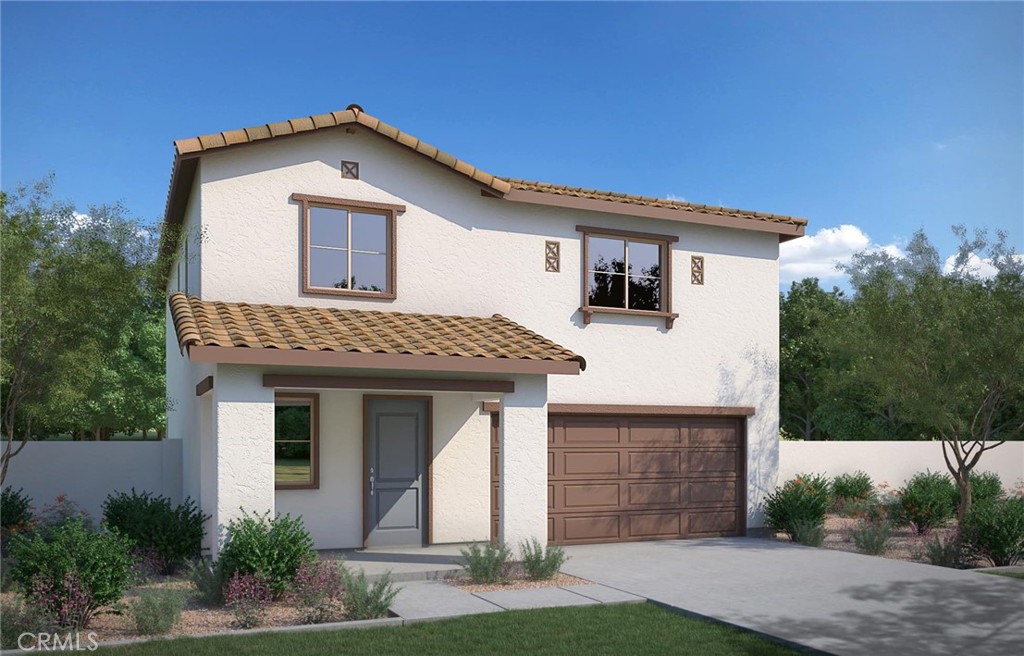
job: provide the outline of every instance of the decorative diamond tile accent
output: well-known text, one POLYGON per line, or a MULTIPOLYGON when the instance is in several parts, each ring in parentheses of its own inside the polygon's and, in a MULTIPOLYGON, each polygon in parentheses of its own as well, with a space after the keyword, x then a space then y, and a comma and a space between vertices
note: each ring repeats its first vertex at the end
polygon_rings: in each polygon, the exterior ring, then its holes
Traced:
POLYGON ((704 256, 696 256, 691 256, 691 284, 696 285, 704 285, 704 256))
POLYGON ((343 179, 352 179, 359 180, 359 163, 351 161, 341 161, 341 175, 343 179))
POLYGON ((545 272, 560 272, 560 242, 556 241, 545 241, 545 272))

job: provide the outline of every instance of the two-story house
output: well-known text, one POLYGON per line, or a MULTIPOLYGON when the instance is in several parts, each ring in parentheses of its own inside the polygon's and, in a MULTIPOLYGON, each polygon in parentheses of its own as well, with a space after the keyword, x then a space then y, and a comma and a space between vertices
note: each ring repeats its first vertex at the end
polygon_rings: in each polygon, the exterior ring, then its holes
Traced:
POLYGON ((761 523, 757 503, 775 484, 778 434, 778 243, 804 235, 804 219, 493 176, 351 106, 347 110, 177 141, 165 220, 170 228, 164 246, 177 256, 168 273, 168 436, 184 440, 184 490, 212 516, 208 545, 216 554, 221 529, 242 511, 301 514, 319 549, 432 544, 501 538, 513 545, 530 538, 567 544, 742 534, 761 523))

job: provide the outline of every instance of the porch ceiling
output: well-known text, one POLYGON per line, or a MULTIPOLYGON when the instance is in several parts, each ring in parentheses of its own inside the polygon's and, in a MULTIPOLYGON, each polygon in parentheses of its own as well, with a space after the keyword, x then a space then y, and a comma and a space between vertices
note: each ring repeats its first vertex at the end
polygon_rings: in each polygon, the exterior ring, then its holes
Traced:
POLYGON ((170 296, 170 309, 180 348, 194 361, 248 364, 345 367, 400 370, 499 373, 552 373, 577 374, 587 365, 582 357, 548 339, 498 314, 489 318, 223 302, 207 301, 178 292, 170 296))

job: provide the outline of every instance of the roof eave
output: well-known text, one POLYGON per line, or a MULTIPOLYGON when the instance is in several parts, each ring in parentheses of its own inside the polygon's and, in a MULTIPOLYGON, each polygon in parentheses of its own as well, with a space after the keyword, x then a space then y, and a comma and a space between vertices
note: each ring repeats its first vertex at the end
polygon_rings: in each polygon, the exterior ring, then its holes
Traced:
POLYGON ((747 218, 728 216, 685 209, 647 206, 608 200, 588 198, 517 189, 514 189, 503 197, 508 201, 637 217, 660 219, 719 227, 724 227, 779 234, 780 241, 786 241, 804 236, 805 224, 801 223, 773 221, 755 218, 747 218))

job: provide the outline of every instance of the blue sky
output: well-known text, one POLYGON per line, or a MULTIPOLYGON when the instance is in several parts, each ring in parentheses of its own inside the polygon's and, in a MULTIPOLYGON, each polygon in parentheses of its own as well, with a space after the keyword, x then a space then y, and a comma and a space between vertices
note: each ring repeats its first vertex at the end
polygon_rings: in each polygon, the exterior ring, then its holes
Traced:
POLYGON ((774 4, 717 3, 589 4, 249 4, 1 3, 2 188, 56 172, 58 195, 82 205, 123 200, 134 214, 153 222, 162 216, 175 139, 337 109, 356 101, 368 112, 495 174, 809 217, 811 238, 791 242, 783 261, 783 281, 806 274, 829 275, 832 261, 860 248, 897 248, 923 226, 945 256, 953 250, 952 223, 1007 230, 1016 249, 1024 252, 1024 3, 774 4))

